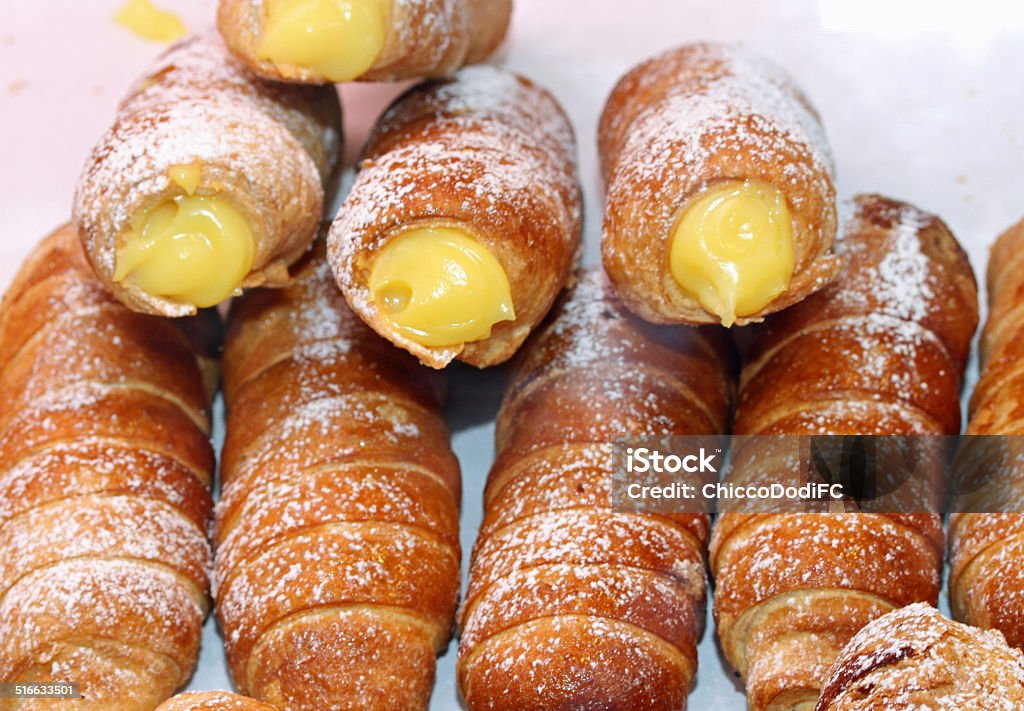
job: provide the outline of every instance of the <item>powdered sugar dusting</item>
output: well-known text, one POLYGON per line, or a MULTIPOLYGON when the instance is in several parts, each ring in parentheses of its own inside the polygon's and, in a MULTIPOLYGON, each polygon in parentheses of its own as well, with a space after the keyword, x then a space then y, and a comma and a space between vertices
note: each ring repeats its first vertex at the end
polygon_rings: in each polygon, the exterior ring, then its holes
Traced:
POLYGON ((891 209, 892 226, 887 228, 881 260, 876 260, 880 242, 869 238, 857 238, 856 231, 863 228, 863 212, 856 212, 844 227, 844 238, 839 241, 836 251, 847 256, 849 263, 867 267, 850 270, 843 277, 842 298, 852 306, 912 323, 922 323, 931 315, 932 301, 936 297, 935 279, 941 275, 932 257, 925 253, 921 232, 933 223, 933 217, 909 205, 894 204, 891 209))
MULTIPOLYGON (((437 402, 423 401, 418 389, 430 374, 401 352, 381 347, 379 338, 347 308, 333 281, 320 246, 299 269, 294 284, 272 294, 255 292, 237 307, 226 348, 226 379, 238 377, 230 370, 240 363, 257 363, 249 380, 228 392, 228 434, 224 454, 224 491, 217 508, 218 546, 215 593, 233 675, 243 691, 248 690, 244 669, 259 662, 263 642, 293 615, 317 613, 331 625, 369 618, 388 628, 398 607, 422 622, 440 642, 451 624, 458 592, 457 471, 437 402), (267 397, 284 398, 258 435, 242 441, 232 430, 264 415, 238 405, 267 397), (264 378, 260 357, 274 359, 274 378, 264 378), (378 369, 398 372, 395 378, 377 378, 378 369), (267 392, 279 382, 289 382, 288 390, 267 392), (355 606, 367 611, 365 616, 350 616, 355 606), (263 326, 274 333, 252 335, 263 326), (406 493, 415 485, 416 497, 406 493)), ((368 674, 373 660, 340 658, 345 650, 322 648, 319 654, 338 657, 337 665, 353 675, 368 674)))
POLYGON ((643 629, 621 621, 598 616, 562 615, 553 617, 540 617, 525 623, 509 634, 493 637, 475 646, 473 652, 462 657, 460 685, 469 705, 487 708, 512 699, 515 707, 548 708, 563 706, 566 699, 580 708, 598 708, 610 705, 615 708, 641 708, 655 700, 666 708, 684 708, 695 663, 643 629))
MULTIPOLYGON (((771 318, 754 337, 751 361, 744 373, 736 430, 744 434, 953 434, 959 421, 959 388, 963 374, 962 343, 969 342, 977 317, 969 300, 950 298, 972 275, 953 238, 937 219, 911 206, 876 196, 859 196, 836 249, 846 262, 844 271, 833 285, 789 311, 771 318)), ((713 575, 716 582, 715 613, 726 654, 735 666, 748 669, 748 694, 767 705, 774 696, 824 682, 825 667, 849 634, 890 607, 937 601, 943 559, 941 518, 931 515, 834 514, 722 515, 712 538, 713 575), (820 613, 787 606, 789 600, 814 599, 816 595, 829 595, 830 603, 817 602, 816 611, 838 606, 846 616, 825 630, 820 613), (804 641, 803 651, 786 653, 779 636, 784 633, 804 641)), ((745 471, 730 475, 742 481, 745 471)))
POLYGON ((449 222, 468 230, 490 248, 509 276, 521 339, 541 319, 566 279, 580 239, 581 197, 575 174, 575 141, 567 118, 550 94, 518 76, 489 66, 461 70, 453 79, 419 86, 393 105, 379 123, 371 139, 353 187, 332 226, 329 237, 332 266, 346 298, 360 316, 387 337, 425 360, 434 355, 445 362, 429 361, 438 368, 457 354, 453 349, 426 349, 389 330, 376 316, 376 305, 368 291, 369 270, 378 251, 405 228, 429 221, 449 222), (541 281, 533 260, 539 258, 552 260, 541 281))
POLYGON ((965 511, 1002 511, 1014 513, 963 514, 951 518, 950 598, 954 609, 968 623, 998 629, 1014 647, 1024 647, 1024 587, 1020 586, 1024 528, 1024 489, 1018 485, 1024 473, 1024 396, 1024 361, 1021 357, 1024 332, 1024 299, 1024 270, 1020 269, 1024 243, 1024 221, 1011 228, 998 239, 991 252, 988 271, 989 317, 981 338, 982 371, 970 403, 971 417, 967 432, 978 437, 963 449, 955 471, 965 511), (974 490, 982 476, 985 484, 974 490), (1001 438, 984 435, 1007 435, 1001 438))
MULTIPOLYGON (((807 171, 806 179, 831 180, 832 164, 824 132, 818 119, 806 105, 794 100, 788 80, 767 79, 769 64, 760 62, 746 54, 730 53, 725 60, 727 64, 717 79, 696 92, 670 93, 664 101, 638 117, 631 126, 621 152, 618 179, 629 185, 643 184, 665 169, 659 162, 638 160, 640 156, 672 155, 683 162, 672 167, 695 177, 704 174, 706 164, 717 154, 741 150, 754 152, 764 161, 780 160, 797 146, 811 155, 812 163, 809 167, 791 162, 787 168, 795 176, 798 171, 807 171)), ((795 194, 791 199, 798 209, 801 205, 801 196, 795 194)))
POLYGON ((0 320, 0 340, 7 358, 0 369, 10 408, 0 435, 0 625, 0 678, 16 678, 27 669, 49 667, 58 680, 64 665, 85 664, 84 692, 93 699, 124 698, 137 684, 166 685, 168 680, 143 679, 104 659, 104 645, 115 643, 168 659, 174 686, 185 681, 195 664, 211 563, 206 531, 211 504, 207 487, 212 459, 204 432, 209 410, 194 354, 173 324, 133 314, 108 298, 98 298, 99 284, 80 256, 77 234, 67 226, 43 242, 16 280, 4 303, 27 313, 53 313, 46 321, 0 320), (57 652, 68 639, 87 653, 57 652), (176 446, 197 461, 180 461, 173 456, 176 446), (55 299, 62 299, 64 308, 52 309, 55 299), (148 346, 159 350, 149 359, 148 346))
POLYGON ((668 258, 671 231, 679 213, 692 196, 718 180, 759 179, 771 183, 785 195, 794 222, 795 274, 806 278, 805 289, 820 288, 817 279, 832 273, 825 256, 835 236, 835 196, 832 158, 821 122, 806 99, 782 69, 737 47, 720 44, 692 44, 669 51, 631 70, 612 93, 601 120, 600 135, 607 194, 602 248, 606 267, 616 286, 633 309, 659 322, 705 322, 708 318, 693 298, 685 294, 663 268, 668 258))
MULTIPOLYGON (((956 434, 959 422, 958 393, 965 366, 966 349, 977 321, 976 301, 961 290, 964 285, 973 285, 973 276, 953 237, 935 217, 910 205, 875 196, 859 196, 836 249, 847 264, 842 275, 829 289, 768 322, 756 346, 756 355, 742 377, 751 386, 741 394, 742 405, 737 415, 737 429, 748 435, 775 428, 775 420, 803 407, 813 408, 831 397, 830 388, 836 388, 853 407, 875 399, 881 411, 894 404, 908 411, 907 421, 930 422, 935 434, 956 434), (807 385, 798 400, 781 402, 765 383, 782 375, 776 368, 783 362, 787 372, 800 371, 807 385), (823 376, 835 373, 833 381, 823 376)), ((846 419, 839 431, 843 433, 903 434, 917 430, 880 430, 869 407, 846 419)))
POLYGON ((227 692, 187 692, 165 702, 158 707, 156 711, 273 711, 274 707, 244 696, 227 692))
POLYGON ((273 711, 273 707, 253 699, 226 691, 207 691, 205 692, 189 692, 177 695, 158 707, 157 711, 273 711))
POLYGON ((628 435, 700 434, 724 431, 729 392, 726 355, 696 330, 658 328, 628 316, 598 272, 583 274, 550 321, 527 346, 498 418, 499 459, 490 473, 484 522, 473 555, 469 586, 461 620, 463 635, 459 653, 460 686, 470 703, 483 707, 500 702, 521 706, 586 706, 589 688, 605 702, 614 697, 624 709, 669 694, 668 705, 681 704, 695 667, 694 648, 703 613, 706 522, 695 516, 664 517, 621 513, 611 508, 612 441, 628 435), (630 685, 610 689, 600 684, 589 663, 609 671, 628 661, 630 685), (688 418, 679 414, 687 409, 704 415, 688 418), (701 379, 706 389, 693 387, 701 379))
POLYGON ((1018 650, 1008 647, 999 632, 979 630, 947 620, 931 606, 918 604, 891 613, 866 626, 850 642, 831 671, 818 706, 819 711, 838 711, 880 707, 902 711, 981 709, 996 711, 1011 711, 1024 705, 1024 655, 1018 650))
POLYGON ((97 143, 82 172, 74 201, 74 216, 90 259, 112 290, 138 307, 169 315, 185 314, 190 310, 170 300, 149 296, 129 284, 119 287, 113 280, 118 237, 129 227, 133 214, 182 193, 167 174, 172 165, 200 165, 199 195, 223 195, 246 216, 255 240, 254 272, 258 272, 283 255, 301 250, 315 233, 323 197, 323 182, 331 176, 340 144, 338 103, 333 88, 286 87, 264 82, 244 72, 230 57, 215 32, 184 39, 163 55, 126 98, 112 127, 97 143))
POLYGON ((130 560, 84 558, 68 560, 25 576, 0 599, 0 628, 12 632, 0 638, 0 668, 6 675, 34 661, 44 664, 48 648, 53 644, 72 637, 84 642, 90 639, 113 639, 132 646, 145 644, 156 653, 170 656, 181 668, 180 684, 186 680, 198 654, 199 631, 206 611, 196 591, 183 583, 183 579, 160 566, 146 566, 130 560))

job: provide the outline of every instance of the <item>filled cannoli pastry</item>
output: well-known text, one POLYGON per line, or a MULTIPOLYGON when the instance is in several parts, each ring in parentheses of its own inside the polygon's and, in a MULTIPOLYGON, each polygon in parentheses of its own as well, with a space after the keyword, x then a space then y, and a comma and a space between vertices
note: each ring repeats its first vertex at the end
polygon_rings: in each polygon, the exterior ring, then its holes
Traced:
POLYGON ((382 117, 366 148, 356 181, 329 231, 329 258, 338 282, 353 310, 381 335, 436 369, 456 359, 484 368, 508 360, 546 313, 569 277, 579 246, 581 230, 581 194, 576 178, 573 131, 564 113, 549 93, 524 78, 499 69, 480 67, 463 70, 452 79, 422 84, 398 100, 382 117))
MULTIPOLYGON (((832 286, 756 326, 743 369, 734 433, 744 435, 920 435, 925 447, 929 436, 956 435, 960 425, 959 391, 978 317, 976 287, 969 262, 950 231, 938 218, 909 205, 872 195, 857 197, 837 249, 847 266, 832 286)), ((745 681, 750 710, 804 709, 813 704, 839 651, 862 626, 891 610, 916 602, 937 603, 944 553, 942 515, 913 505, 874 512, 836 513, 729 512, 718 516, 711 540, 710 566, 715 583, 714 613, 723 653, 745 681)), ((775 480, 790 478, 793 460, 785 458, 759 459, 753 466, 775 465, 775 480)))
POLYGON ((647 320, 664 323, 741 325, 762 320, 765 315, 792 305, 830 282, 840 265, 830 251, 837 230, 832 156, 819 117, 804 95, 781 69, 744 50, 724 44, 687 44, 642 63, 620 80, 607 101, 599 126, 599 146, 606 186, 606 198, 602 252, 605 269, 626 306, 647 320))
POLYGON ((120 107, 114 124, 94 148, 83 169, 74 202, 74 219, 90 262, 109 290, 133 310, 168 316, 190 315, 200 307, 215 305, 246 287, 288 283, 288 267, 310 247, 322 217, 325 186, 331 179, 340 147, 340 108, 334 87, 293 87, 259 80, 231 59, 216 32, 183 39, 164 54, 130 92, 120 107))
POLYGON ((231 51, 253 71, 269 79, 293 82, 331 83, 358 80, 385 81, 446 76, 465 65, 483 61, 500 45, 508 28, 512 7, 512 0, 220 0, 217 25, 231 51))

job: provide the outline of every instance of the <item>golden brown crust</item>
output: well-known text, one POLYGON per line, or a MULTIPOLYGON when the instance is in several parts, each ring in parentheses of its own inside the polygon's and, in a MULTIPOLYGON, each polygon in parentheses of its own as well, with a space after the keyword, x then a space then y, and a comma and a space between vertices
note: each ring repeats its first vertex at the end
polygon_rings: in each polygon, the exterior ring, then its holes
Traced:
POLYGON ((567 118, 550 93, 517 75, 485 66, 461 71, 454 79, 420 85, 399 99, 381 119, 366 149, 356 182, 334 221, 329 236, 329 257, 340 287, 355 312, 385 338, 416 355, 424 364, 440 369, 455 358, 483 368, 509 359, 547 312, 567 281, 578 250, 581 232, 581 194, 576 179, 574 135, 567 118), (368 289, 369 273, 380 250, 403 230, 426 225, 453 226, 470 232, 491 251, 508 275, 516 320, 497 323, 487 339, 450 347, 425 347, 405 337, 380 312, 368 289))
POLYGON ((668 270, 669 235, 690 200, 718 180, 761 179, 785 193, 793 220, 795 270, 789 288, 761 311, 737 320, 738 325, 762 320, 766 314, 782 310, 825 286, 839 271, 839 261, 829 253, 836 231, 835 191, 831 156, 818 115, 785 72, 757 57, 727 45, 701 43, 681 46, 639 65, 622 78, 607 100, 599 128, 599 145, 607 191, 602 249, 604 266, 621 298, 632 311, 653 322, 703 324, 720 321, 680 288, 668 270))
MULTIPOLYGON (((1024 221, 1004 232, 992 248, 988 270, 989 316, 981 337, 982 370, 971 400, 968 434, 978 437, 966 443, 957 473, 962 493, 963 511, 1020 512, 1021 480, 1024 456, 1024 384, 1024 221), (1006 435, 999 442, 985 435, 1006 435)), ((1018 592, 1024 584, 1024 516, 1019 513, 965 513, 950 516, 950 600, 955 618, 976 626, 999 629, 1013 647, 1024 647, 1024 612, 1018 592)))
POLYGON ((858 711, 866 709, 884 709, 891 711, 1008 711, 1024 707, 1024 654, 1008 646, 998 632, 986 632, 950 621, 929 605, 917 604, 890 613, 872 622, 858 632, 842 651, 830 672, 815 711, 858 711))
POLYGON ((991 250, 987 279, 989 299, 989 315, 980 340, 982 371, 971 400, 971 417, 968 431, 973 434, 992 434, 1011 435, 1024 434, 1024 220, 1002 234, 991 250))
MULTIPOLYGON (((836 249, 847 265, 843 274, 826 289, 757 327, 744 364, 735 430, 743 435, 878 434, 955 434, 959 427, 959 390, 977 317, 976 289, 968 261, 950 232, 939 220, 908 205, 876 196, 859 196, 836 249)), ((942 518, 931 513, 725 513, 718 518, 712 537, 710 563, 716 584, 715 617, 725 657, 745 676, 750 709, 794 709, 813 703, 833 658, 860 626, 894 608, 920 601, 936 602, 943 556, 942 518)), ((763 470, 731 472, 730 478, 788 479, 791 461, 761 457, 750 464, 763 470)))
POLYGON ((204 692, 192 692, 180 694, 170 699, 159 706, 155 711, 274 711, 275 707, 269 705, 248 697, 226 691, 206 691, 204 692))
POLYGON ((121 105, 113 126, 99 141, 83 168, 74 203, 74 217, 91 264, 108 289, 133 310, 169 316, 195 314, 195 306, 148 294, 129 282, 114 282, 115 256, 120 235, 128 228, 132 214, 184 193, 167 175, 171 166, 201 164, 200 180, 195 195, 221 195, 237 207, 252 229, 256 249, 252 268, 242 286, 284 285, 288 281, 287 268, 307 250, 316 234, 323 210, 324 186, 331 180, 341 144, 340 108, 334 87, 293 87, 255 79, 230 58, 216 33, 211 32, 182 40, 167 51, 136 84, 121 105))
MULTIPOLYGON (((504 39, 511 18, 512 0, 390 0, 384 46, 373 66, 356 80, 366 81, 394 81, 404 79, 445 77, 466 65, 481 62, 494 52, 504 39)), ((329 83, 328 79, 309 69, 298 67, 283 68, 259 56, 257 49, 261 40, 263 21, 261 3, 257 0, 220 0, 218 11, 218 27, 230 50, 253 71, 269 79, 305 83, 329 83)))
POLYGON ((460 479, 429 372, 376 336, 352 314, 334 285, 321 243, 297 268, 295 283, 283 289, 253 291, 233 305, 224 357, 228 424, 222 459, 223 493, 217 507, 217 614, 223 629, 232 676, 240 690, 269 703, 291 709, 358 708, 426 708, 432 684, 435 652, 449 640, 459 585, 458 501, 460 479))
POLYGON ((875 195, 858 196, 836 251, 846 262, 843 273, 830 288, 773 317, 760 327, 743 369, 736 432, 746 434, 839 433, 862 434, 958 434, 960 425, 959 390, 977 320, 977 287, 967 257, 945 224, 937 218, 912 206, 875 195), (848 413, 843 417, 825 407, 834 401, 848 413), (818 412, 826 413, 817 425, 818 412))
POLYGON ((499 415, 497 438, 498 456, 487 482, 484 520, 473 554, 469 586, 460 614, 459 685, 469 709, 634 708, 683 708, 696 667, 696 645, 704 613, 704 559, 708 517, 696 514, 650 515, 614 510, 611 503, 612 442, 625 434, 645 435, 721 433, 725 430, 731 401, 731 352, 719 332, 655 327, 628 314, 598 271, 585 275, 524 350, 499 415))
POLYGON ((15 278, 0 307, 0 393, 7 403, 0 421, 0 641, 0 680, 79 681, 88 708, 133 709, 154 707, 188 679, 195 664, 207 601, 210 554, 206 533, 210 517, 213 458, 208 441, 210 402, 194 346, 175 324, 129 311, 105 292, 83 256, 75 229, 65 225, 41 243, 15 278))

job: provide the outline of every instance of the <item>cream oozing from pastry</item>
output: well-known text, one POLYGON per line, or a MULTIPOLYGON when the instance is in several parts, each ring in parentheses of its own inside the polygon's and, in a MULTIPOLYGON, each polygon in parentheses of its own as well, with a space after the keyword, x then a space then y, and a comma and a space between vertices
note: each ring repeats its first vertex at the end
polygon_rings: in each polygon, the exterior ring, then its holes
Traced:
POLYGON ((116 252, 114 281, 131 283, 148 294, 202 307, 212 306, 237 293, 253 264, 255 244, 250 225, 235 205, 221 196, 194 195, 201 177, 201 165, 190 164, 173 166, 168 171, 169 180, 183 189, 184 194, 165 199, 132 215, 129 228, 121 235, 116 252))
POLYGON ((343 82, 358 78, 373 66, 384 47, 389 9, 387 0, 264 0, 262 33, 257 49, 258 57, 271 61, 284 76, 289 77, 304 69, 333 82, 343 82))
POLYGON ((447 347, 488 338, 495 323, 515 319, 509 280, 500 262, 486 246, 465 231, 447 227, 422 227, 403 232, 388 243, 376 258, 369 279, 369 290, 380 314, 389 321, 400 334, 414 342, 427 347, 447 347))
POLYGON ((719 317, 723 325, 730 326, 739 318, 757 313, 788 288, 795 267, 792 220, 785 195, 773 186, 760 180, 731 180, 716 184, 693 200, 683 212, 670 236, 669 269, 674 279, 687 294, 697 299, 705 310, 719 317))

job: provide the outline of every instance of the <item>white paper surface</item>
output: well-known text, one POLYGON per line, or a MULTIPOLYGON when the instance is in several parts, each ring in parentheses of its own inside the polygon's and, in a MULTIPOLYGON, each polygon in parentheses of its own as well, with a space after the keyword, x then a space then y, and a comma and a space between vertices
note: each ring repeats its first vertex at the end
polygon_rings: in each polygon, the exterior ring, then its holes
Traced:
MULTIPOLYGON (((775 60, 796 76, 821 113, 831 139, 838 168, 840 195, 871 190, 911 201, 944 217, 968 250, 977 271, 985 266, 987 247, 999 232, 1024 216, 1024 97, 1019 76, 1024 60, 1024 5, 1000 0, 826 0, 814 1, 690 0, 518 0, 511 37, 496 59, 551 89, 567 108, 578 133, 581 178, 586 192, 586 260, 596 263, 602 206, 595 145, 595 127, 604 99, 618 77, 641 59, 676 44, 701 39, 741 41, 775 60)), ((0 169, 0 288, 5 288, 23 258, 43 235, 68 218, 75 181, 89 149, 110 123, 118 98, 162 46, 138 39, 112 22, 117 0, 0 0, 0 135, 4 144, 0 169)), ((492 459, 493 416, 501 395, 501 373, 454 369, 449 417, 464 476, 463 553, 470 551, 479 524, 482 484, 492 459)), ((743 695, 718 653, 710 623, 699 648, 700 670, 690 709, 744 709, 743 695)), ((400 86, 345 86, 347 156, 350 163, 375 118, 400 86)), ((219 638, 212 622, 207 624, 195 689, 228 687, 219 638)), ((432 709, 457 709, 453 645, 440 661, 432 709)), ((165 0, 196 30, 212 24, 216 4, 211 0, 165 0)))

